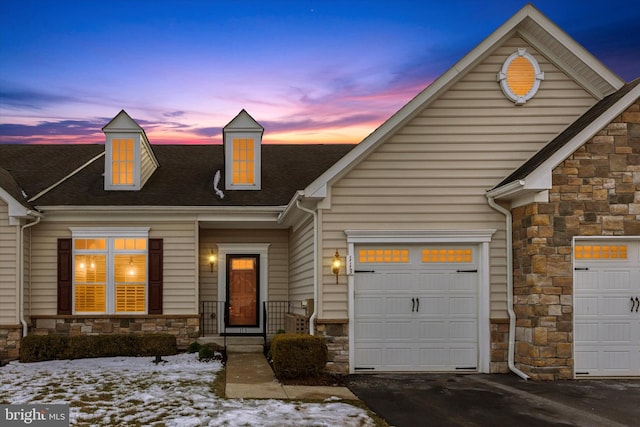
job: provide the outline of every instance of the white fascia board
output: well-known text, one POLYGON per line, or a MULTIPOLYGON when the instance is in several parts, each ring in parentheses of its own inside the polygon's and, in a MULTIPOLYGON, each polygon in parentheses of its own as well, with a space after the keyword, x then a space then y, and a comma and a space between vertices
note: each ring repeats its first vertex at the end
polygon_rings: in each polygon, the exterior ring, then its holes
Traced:
POLYGON ((525 182, 522 180, 517 180, 497 188, 491 190, 486 193, 486 197, 494 199, 507 198, 516 195, 522 191, 524 187, 525 182))
POLYGON ((490 242, 492 235, 496 233, 496 229, 461 229, 441 230, 429 229, 427 230, 345 230, 344 232, 347 237, 347 243, 423 243, 473 243, 490 242))
POLYGON ((102 221, 106 219, 116 221, 155 221, 159 220, 172 221, 178 221, 191 220, 201 222, 217 222, 221 223, 234 222, 260 222, 277 223, 278 216, 283 212, 286 206, 266 206, 262 207, 248 206, 229 206, 219 207, 201 206, 181 207, 171 206, 40 206, 39 209, 47 213, 47 221, 61 221, 65 220, 84 221, 102 221))
POLYGON ((575 136, 565 145, 551 156, 541 165, 524 179, 524 189, 533 190, 551 189, 551 175, 554 169, 580 147, 627 109, 633 103, 640 97, 640 85, 639 84, 575 136))
POLYGON ((305 188, 304 192, 307 197, 314 198, 324 198, 328 195, 327 186, 329 185, 353 168, 361 160, 378 147, 389 136, 401 126, 410 120, 448 88, 460 77, 492 51, 493 47, 513 34, 517 25, 528 16, 537 11, 530 5, 526 5, 448 70, 405 105, 373 132, 363 140, 352 150, 305 188))
MULTIPOLYGON (((617 90, 621 88, 625 83, 624 81, 590 53, 583 46, 578 43, 564 31, 545 16, 533 6, 528 5, 524 7, 530 9, 528 14, 531 18, 552 37, 557 40, 560 44, 577 57, 588 67, 598 74, 604 80, 617 90)), ((552 61, 555 55, 544 55, 552 61)), ((536 49, 542 48, 539 42, 536 45, 536 49)), ((527 35, 524 31, 522 34, 527 40, 527 35)))
POLYGON ((13 197, 6 191, 0 187, 0 197, 8 206, 8 213, 9 217, 21 217, 23 218, 28 216, 30 209, 26 207, 21 203, 13 197))
POLYGON ((285 222, 290 214, 296 210, 296 205, 297 201, 301 199, 304 195, 304 191, 298 190, 294 195, 281 213, 279 214, 277 222, 280 224, 285 222))

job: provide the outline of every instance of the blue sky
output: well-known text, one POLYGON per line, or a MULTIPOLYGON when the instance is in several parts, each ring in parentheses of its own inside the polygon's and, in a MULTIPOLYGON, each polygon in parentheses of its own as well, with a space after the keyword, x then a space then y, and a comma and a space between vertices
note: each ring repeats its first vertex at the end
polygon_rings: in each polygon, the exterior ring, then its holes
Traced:
MULTIPOLYGON (((123 108, 145 129, 152 143, 220 143, 220 129, 244 108, 265 127, 265 142, 309 143, 359 142, 528 2, 512 0, 492 1, 300 1, 90 0, 0 0, 0 143, 94 143, 103 141, 102 127, 123 108)), ((538 0, 533 5, 626 81, 640 76, 640 1, 538 0)))

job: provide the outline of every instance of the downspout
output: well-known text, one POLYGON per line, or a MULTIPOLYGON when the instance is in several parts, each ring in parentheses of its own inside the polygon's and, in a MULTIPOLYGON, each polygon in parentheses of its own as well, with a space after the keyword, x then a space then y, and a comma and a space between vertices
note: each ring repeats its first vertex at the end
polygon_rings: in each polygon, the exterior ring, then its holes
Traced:
POLYGON ((318 297, 318 261, 317 257, 318 249, 318 227, 317 212, 304 207, 300 204, 300 200, 296 199, 296 207, 304 212, 311 214, 313 217, 313 259, 314 263, 313 272, 313 289, 314 297, 313 312, 309 320, 310 335, 315 335, 315 321, 317 317, 318 297))
POLYGON ((493 209, 501 213, 505 216, 506 230, 506 244, 507 276, 507 307, 509 318, 508 349, 508 366, 511 371, 525 380, 530 378, 528 375, 516 367, 514 362, 515 344, 515 338, 516 316, 513 307, 513 269, 512 236, 512 216, 510 211, 496 203, 493 197, 487 195, 488 203, 493 209))
POLYGON ((35 215, 36 217, 35 221, 24 225, 20 227, 20 247, 18 255, 20 260, 19 265, 19 312, 20 322, 22 325, 22 336, 26 337, 28 333, 28 326, 24 316, 24 230, 38 224, 41 220, 41 215, 33 211, 29 210, 26 214, 31 215, 35 215))

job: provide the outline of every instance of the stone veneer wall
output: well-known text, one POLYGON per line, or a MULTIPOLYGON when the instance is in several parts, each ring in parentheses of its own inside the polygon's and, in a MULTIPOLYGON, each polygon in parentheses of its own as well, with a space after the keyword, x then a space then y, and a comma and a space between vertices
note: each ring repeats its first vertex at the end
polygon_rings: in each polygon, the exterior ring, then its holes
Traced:
POLYGON ((316 320, 316 334, 325 338, 328 350, 328 362, 326 368, 329 372, 342 373, 344 374, 349 373, 349 350, 348 327, 348 320, 316 320))
POLYGON ((514 307, 517 316, 515 361, 518 367, 537 380, 568 379, 573 377, 573 301, 572 240, 574 236, 640 236, 640 102, 636 101, 626 111, 570 156, 553 171, 553 185, 549 195, 549 203, 535 203, 513 209, 514 307))
POLYGON ((508 353, 509 319, 503 318, 498 319, 491 319, 490 322, 491 346, 490 355, 490 373, 509 373, 508 362, 508 353))
POLYGON ((17 359, 19 355, 20 342, 22 334, 22 325, 0 325, 0 362, 17 359))
POLYGON ((139 316, 94 316, 90 317, 72 316, 32 316, 32 327, 29 333, 37 335, 62 334, 71 336, 78 335, 123 334, 168 333, 176 336, 178 349, 186 349, 188 345, 197 339, 200 334, 200 319, 198 315, 141 315, 139 316))

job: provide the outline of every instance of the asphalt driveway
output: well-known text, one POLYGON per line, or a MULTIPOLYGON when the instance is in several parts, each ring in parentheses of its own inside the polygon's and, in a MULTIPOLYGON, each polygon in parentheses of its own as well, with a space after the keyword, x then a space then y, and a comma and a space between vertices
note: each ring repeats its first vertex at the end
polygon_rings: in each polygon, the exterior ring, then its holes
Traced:
POLYGON ((365 374, 348 376, 345 380, 346 385, 375 412, 394 427, 480 426, 640 426, 640 380, 584 380, 545 382, 525 381, 514 375, 403 374, 365 374))

